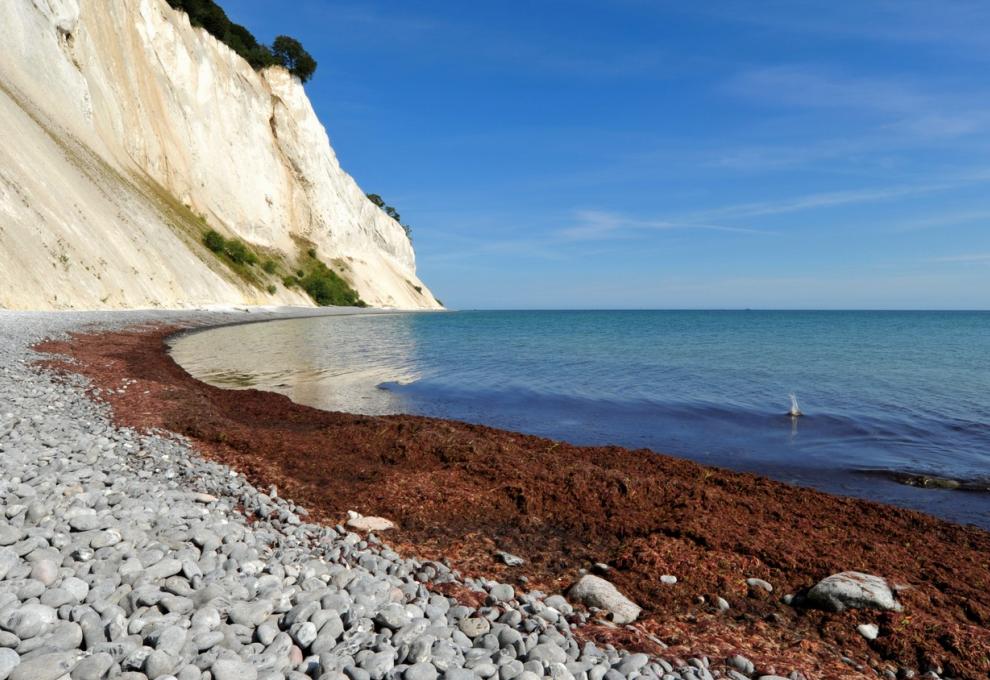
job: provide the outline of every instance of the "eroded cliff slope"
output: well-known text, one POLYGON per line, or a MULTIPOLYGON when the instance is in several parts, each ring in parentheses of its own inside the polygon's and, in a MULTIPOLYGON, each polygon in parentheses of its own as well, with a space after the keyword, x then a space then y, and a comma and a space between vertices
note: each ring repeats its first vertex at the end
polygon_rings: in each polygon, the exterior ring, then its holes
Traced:
POLYGON ((257 72, 231 50, 161 0, 3 0, 0 11, 0 308, 183 307, 226 303, 313 304, 305 292, 282 283, 312 251, 346 279, 370 306, 432 308, 440 305, 416 276, 414 251, 401 226, 372 204, 340 165, 300 83, 280 67, 257 72), (270 266, 236 267, 203 247, 203 234, 211 228, 249 243, 270 266))

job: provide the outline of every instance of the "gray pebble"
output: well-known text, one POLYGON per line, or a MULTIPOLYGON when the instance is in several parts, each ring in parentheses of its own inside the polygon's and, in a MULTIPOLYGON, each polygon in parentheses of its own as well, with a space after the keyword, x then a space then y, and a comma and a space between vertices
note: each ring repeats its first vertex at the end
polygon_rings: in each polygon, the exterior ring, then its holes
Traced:
POLYGON ((79 661, 80 656, 79 652, 60 652, 37 656, 23 661, 15 667, 10 675, 8 680, 57 680, 70 673, 79 661))
POLYGON ((403 676, 404 680, 436 680, 438 674, 436 668, 430 663, 423 662, 417 663, 410 666, 404 671, 403 676))
POLYGON ((225 659, 215 661, 210 669, 215 680, 257 680, 258 672, 254 666, 236 659, 225 659))
POLYGON ((0 651, 0 680, 7 680, 16 666, 20 663, 20 657, 13 649, 3 648, 0 651))
POLYGON ((104 652, 95 654, 85 658, 75 667, 71 673, 72 680, 100 680, 105 677, 113 664, 113 657, 109 654, 104 652))

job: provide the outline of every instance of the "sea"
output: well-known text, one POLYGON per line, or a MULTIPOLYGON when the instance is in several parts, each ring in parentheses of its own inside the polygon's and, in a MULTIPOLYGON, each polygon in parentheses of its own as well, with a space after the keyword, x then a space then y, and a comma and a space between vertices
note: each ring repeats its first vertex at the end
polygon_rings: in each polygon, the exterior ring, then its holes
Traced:
POLYGON ((197 379, 230 389, 257 388, 282 393, 299 403, 329 410, 369 414, 415 414, 467 421, 584 444, 644 448, 734 470, 758 473, 786 482, 920 510, 952 521, 990 527, 990 312, 813 311, 636 311, 475 311, 338 315, 233 325, 180 336, 172 342, 172 357, 197 379))

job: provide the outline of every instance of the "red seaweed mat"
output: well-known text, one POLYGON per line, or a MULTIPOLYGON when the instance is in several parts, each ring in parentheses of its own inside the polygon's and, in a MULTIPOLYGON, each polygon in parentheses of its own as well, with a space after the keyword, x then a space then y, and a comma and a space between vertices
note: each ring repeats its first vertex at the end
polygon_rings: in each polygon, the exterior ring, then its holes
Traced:
POLYGON ((38 349, 72 358, 42 362, 51 369, 85 375, 98 387, 116 389, 133 380, 123 392, 103 393, 119 424, 139 428, 162 428, 189 436, 204 456, 234 466, 259 486, 277 485, 280 493, 307 507, 317 521, 338 522, 348 509, 394 519, 401 527, 388 537, 397 550, 431 559, 447 558, 464 573, 506 580, 527 576, 530 586, 552 591, 563 589, 594 562, 613 566, 608 577, 646 610, 633 631, 588 625, 579 635, 656 653, 671 660, 701 653, 717 659, 739 652, 755 661, 760 672, 801 670, 808 678, 877 677, 877 669, 935 669, 949 677, 986 678, 990 669, 990 533, 953 524, 917 512, 827 494, 649 452, 609 447, 581 447, 507 431, 433 418, 406 416, 372 417, 326 412, 292 403, 284 396, 254 390, 228 391, 196 381, 170 359, 164 340, 179 327, 141 327, 120 332, 75 335, 70 341, 44 342, 38 349), (779 596, 809 587, 826 575, 845 570, 869 571, 910 587, 899 595, 905 606, 902 613, 804 611, 781 604, 779 596), (523 567, 509 568, 492 559, 497 548, 526 558, 523 567), (747 589, 746 577, 763 578, 775 586, 772 595, 747 589), (878 623, 881 635, 870 643, 856 632, 857 624, 878 623), (722 614, 712 605, 721 595, 732 607, 722 614), (676 586, 661 584, 662 574, 677 575, 676 586), (669 646, 662 650, 651 637, 669 646))

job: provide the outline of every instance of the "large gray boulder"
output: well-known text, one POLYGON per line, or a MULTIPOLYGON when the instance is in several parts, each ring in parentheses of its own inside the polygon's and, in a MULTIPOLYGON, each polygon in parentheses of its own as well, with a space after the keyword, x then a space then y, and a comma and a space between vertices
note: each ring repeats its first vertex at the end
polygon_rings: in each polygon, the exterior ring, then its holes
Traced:
POLYGON ((849 609, 874 609, 892 611, 901 611, 902 606, 896 599, 886 580, 878 576, 852 571, 848 571, 832 575, 824 579, 809 590, 805 598, 807 605, 831 611, 839 612, 849 609))
POLYGON ((641 608, 618 591, 612 583, 594 575, 585 575, 568 591, 568 596, 572 601, 579 602, 588 607, 595 607, 608 612, 613 622, 620 624, 628 624, 636 620, 641 612, 641 608))

